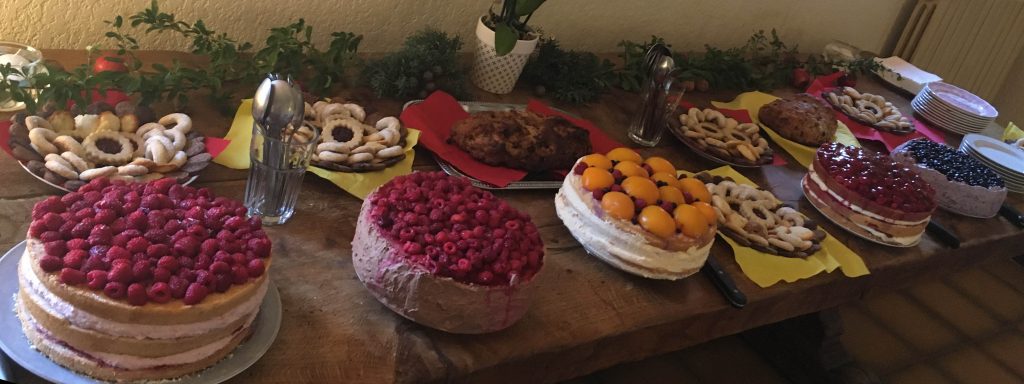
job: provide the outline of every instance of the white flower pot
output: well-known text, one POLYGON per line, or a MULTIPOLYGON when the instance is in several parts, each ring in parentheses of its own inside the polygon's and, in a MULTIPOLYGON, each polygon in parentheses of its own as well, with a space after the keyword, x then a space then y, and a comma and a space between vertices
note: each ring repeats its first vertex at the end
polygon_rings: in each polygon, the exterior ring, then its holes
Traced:
POLYGON ((530 56, 536 48, 539 38, 535 37, 530 40, 518 40, 512 51, 504 56, 498 56, 495 49, 495 32, 485 25, 481 16, 476 29, 477 44, 471 78, 474 84, 485 91, 497 94, 506 94, 511 92, 530 56))

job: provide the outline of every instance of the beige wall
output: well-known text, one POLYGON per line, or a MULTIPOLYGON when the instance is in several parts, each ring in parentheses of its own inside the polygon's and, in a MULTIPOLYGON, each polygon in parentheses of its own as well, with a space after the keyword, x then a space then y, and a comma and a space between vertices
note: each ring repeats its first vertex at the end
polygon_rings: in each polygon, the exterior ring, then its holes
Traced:
MULTIPOLYGON (((878 51, 883 47, 900 10, 909 0, 767 0, 763 1, 741 0, 653 0, 635 1, 553 0, 545 4, 532 22, 563 41, 564 46, 599 52, 617 51, 616 43, 623 39, 641 40, 652 34, 664 36, 679 50, 700 49, 704 43, 725 47, 741 44, 756 29, 778 28, 785 41, 797 42, 806 52, 817 52, 831 39, 843 40, 867 50, 878 51)), ((330 31, 343 30, 365 34, 363 51, 385 51, 393 49, 410 33, 429 25, 472 39, 474 19, 484 13, 490 0, 350 0, 336 1, 292 0, 194 0, 162 0, 161 6, 184 20, 203 19, 210 28, 253 42, 262 41, 269 26, 281 26, 302 16, 313 25, 318 41, 323 41, 330 31)), ((44 48, 81 48, 101 41, 107 26, 101 22, 138 11, 149 5, 149 0, 49 0, 0 0, 0 40, 12 40, 44 48)), ((144 37, 143 48, 182 50, 187 44, 171 35, 144 37)))
POLYGON ((1021 53, 1011 68, 1007 79, 997 97, 994 103, 1000 114, 998 121, 1002 123, 1013 122, 1018 126, 1024 126, 1024 53, 1021 53))

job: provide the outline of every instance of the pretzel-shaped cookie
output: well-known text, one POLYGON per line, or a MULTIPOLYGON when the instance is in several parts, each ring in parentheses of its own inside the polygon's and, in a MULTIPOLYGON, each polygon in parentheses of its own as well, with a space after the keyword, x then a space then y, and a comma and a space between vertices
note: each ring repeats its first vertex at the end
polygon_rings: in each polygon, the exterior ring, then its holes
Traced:
POLYGON ((744 159, 750 163, 758 163, 761 159, 762 155, 770 151, 767 141, 759 135, 759 129, 754 123, 740 123, 734 119, 725 117, 721 112, 709 109, 701 110, 694 108, 690 108, 687 113, 679 116, 684 136, 694 141, 703 149, 733 159, 744 159))
POLYGON ((37 128, 31 128, 29 131, 29 136, 30 144, 35 151, 44 156, 49 154, 58 153, 59 149, 52 143, 59 135, 52 130, 47 128, 39 127, 37 128))
POLYGON ((184 134, 186 134, 190 132, 192 128, 192 120, 188 115, 181 113, 171 113, 159 119, 158 123, 164 126, 174 124, 170 129, 179 131, 184 134))

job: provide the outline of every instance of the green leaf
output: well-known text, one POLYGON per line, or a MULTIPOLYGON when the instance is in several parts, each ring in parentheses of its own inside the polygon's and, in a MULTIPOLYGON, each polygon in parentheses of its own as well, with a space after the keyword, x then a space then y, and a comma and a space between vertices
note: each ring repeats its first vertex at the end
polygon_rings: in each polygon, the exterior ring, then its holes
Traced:
POLYGON ((506 24, 500 24, 496 26, 495 35, 495 49, 498 56, 503 56, 511 52, 514 48, 518 39, 518 35, 515 30, 506 24))
POLYGON ((543 4, 545 0, 517 0, 515 8, 515 12, 518 17, 526 16, 536 11, 536 9, 543 4))

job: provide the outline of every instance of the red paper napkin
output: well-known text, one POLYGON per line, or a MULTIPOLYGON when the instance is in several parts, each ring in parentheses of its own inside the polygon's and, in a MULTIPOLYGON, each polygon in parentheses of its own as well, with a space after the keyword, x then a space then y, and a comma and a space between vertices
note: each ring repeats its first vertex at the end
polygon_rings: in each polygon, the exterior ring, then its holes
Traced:
MULTIPOLYGON (((721 109, 716 109, 728 118, 731 118, 740 123, 752 123, 753 121, 750 116, 749 111, 745 110, 721 109)), ((782 157, 775 153, 771 164, 769 165, 778 166, 783 166, 789 163, 782 157)), ((695 105, 686 101, 680 101, 680 105, 683 109, 683 111, 687 111, 691 108, 696 107, 695 105)))
MULTIPOLYGON (((231 141, 222 138, 206 137, 204 141, 206 147, 206 151, 214 158, 222 152, 231 141)), ((12 123, 9 121, 2 121, 0 124, 0 149, 1 149, 13 158, 13 154, 9 145, 10 132, 9 128, 12 123)))
MULTIPOLYGON (((447 142, 453 124, 470 116, 462 107, 455 98, 444 92, 436 91, 421 103, 413 105, 403 111, 400 118, 406 125, 419 129, 421 133, 419 140, 423 145, 442 159, 451 164, 467 175, 498 187, 504 187, 512 182, 522 180, 528 173, 523 171, 504 167, 490 166, 474 159, 466 152, 447 142)), ((592 145, 595 152, 606 152, 623 145, 609 137, 591 122, 561 113, 536 100, 530 100, 527 105, 527 109, 544 116, 560 116, 589 132, 592 145)))
MULTIPOLYGON (((907 114, 904 115, 910 120, 916 130, 912 133, 900 135, 882 131, 854 120, 841 111, 834 110, 836 117, 847 126, 856 138, 882 142, 889 151, 903 143, 916 138, 924 137, 939 143, 945 143, 945 138, 940 132, 907 114)), ((822 96, 822 93, 838 88, 837 81, 844 73, 837 72, 830 75, 817 78, 809 87, 806 92, 828 103, 822 96)), ((905 113, 910 111, 901 111, 905 113)))

